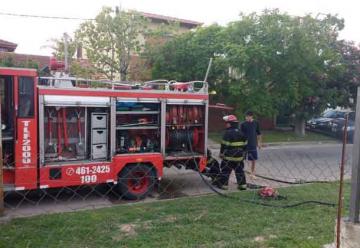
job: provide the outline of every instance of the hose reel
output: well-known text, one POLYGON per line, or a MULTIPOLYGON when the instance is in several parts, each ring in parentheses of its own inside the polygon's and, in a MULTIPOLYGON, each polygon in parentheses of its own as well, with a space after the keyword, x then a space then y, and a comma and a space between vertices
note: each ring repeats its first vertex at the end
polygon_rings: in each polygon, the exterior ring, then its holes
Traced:
POLYGON ((177 151, 190 150, 190 146, 191 144, 193 150, 199 143, 199 132, 198 128, 194 128, 192 129, 180 129, 168 130, 168 134, 166 140, 166 145, 172 150, 177 151))

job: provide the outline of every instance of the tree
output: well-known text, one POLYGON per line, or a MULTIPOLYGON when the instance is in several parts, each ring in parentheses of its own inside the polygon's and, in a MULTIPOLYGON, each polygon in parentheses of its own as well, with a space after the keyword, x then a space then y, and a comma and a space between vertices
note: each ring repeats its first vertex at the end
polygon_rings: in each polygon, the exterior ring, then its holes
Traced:
POLYGON ((335 98, 338 99, 337 105, 345 107, 355 107, 355 101, 357 94, 357 88, 360 84, 360 47, 356 45, 352 42, 341 40, 336 43, 335 49, 341 54, 341 58, 340 62, 343 68, 342 73, 337 74, 329 83, 330 87, 334 88, 338 96, 335 98))
MULTIPOLYGON (((204 79, 210 58, 214 58, 213 64, 208 79, 212 88, 216 90, 220 86, 219 82, 226 82, 228 77, 227 70, 227 65, 223 63, 224 61, 222 57, 224 48, 222 39, 222 35, 224 28, 218 25, 210 25, 212 26, 199 28, 195 31, 176 36, 166 42, 163 46, 157 48, 152 48, 149 59, 150 59, 152 68, 152 78, 165 78, 169 80, 185 81, 202 80, 204 79)), ((224 89, 219 91, 220 95, 216 96, 221 99, 225 92, 224 89)))
POLYGON ((347 91, 338 91, 339 88, 348 87, 349 82, 345 80, 339 81, 348 66, 344 61, 344 57, 339 48, 338 33, 344 26, 344 21, 335 16, 330 15, 313 17, 309 15, 299 17, 281 13, 277 10, 265 10, 262 14, 253 13, 248 15, 240 14, 240 20, 231 23, 221 31, 216 33, 216 39, 212 39, 209 46, 209 40, 202 41, 205 45, 194 45, 197 37, 205 30, 201 28, 194 33, 182 36, 168 44, 155 59, 153 73, 158 74, 159 70, 163 70, 162 75, 170 74, 179 78, 188 77, 192 78, 199 75, 193 72, 199 72, 196 61, 203 56, 220 55, 214 60, 221 65, 215 72, 210 79, 216 83, 217 90, 226 102, 236 107, 238 113, 243 113, 248 108, 263 116, 272 116, 278 114, 278 110, 285 105, 295 120, 295 132, 302 137, 305 133, 305 120, 321 112, 327 107, 343 105, 349 100, 347 91))
MULTIPOLYGON (((59 39, 55 39, 55 38, 50 40, 51 44, 51 45, 47 46, 49 47, 53 50, 53 54, 56 58, 60 60, 64 60, 65 43, 65 39, 66 38, 62 37, 59 39)), ((74 58, 75 54, 76 56, 77 49, 79 45, 76 40, 75 40, 71 37, 70 36, 67 42, 68 42, 68 58, 74 58)))
MULTIPOLYGON (((73 37, 68 37, 67 44, 68 42, 68 53, 69 71, 70 75, 78 77, 85 78, 89 79, 96 75, 96 69, 87 59, 77 58, 78 54, 77 54, 82 48, 76 39, 71 38, 73 37)), ((51 43, 52 43, 49 47, 54 50, 53 54, 56 58, 56 59, 64 61, 65 57, 64 50, 65 52, 65 38, 63 37, 59 39, 51 39, 51 43)))
POLYGON ((136 53, 140 52, 142 45, 139 38, 142 33, 145 32, 146 20, 140 16, 135 12, 130 12, 120 11, 119 9, 113 10, 110 8, 104 8, 96 17, 94 21, 89 21, 82 23, 76 34, 76 39, 82 46, 85 49, 86 55, 89 60, 100 73, 102 73, 112 80, 113 80, 118 73, 122 81, 126 81, 127 77, 128 69, 132 53, 136 53))
POLYGON ((142 51, 137 58, 136 63, 131 63, 131 71, 132 79, 144 81, 152 80, 152 67, 153 59, 159 52, 167 42, 177 37, 184 32, 181 28, 180 22, 174 21, 168 21, 165 23, 161 23, 154 25, 150 25, 144 37, 144 46, 142 51))
POLYGON ((263 115, 276 114, 280 105, 287 105, 294 117, 295 127, 295 132, 302 137, 305 133, 305 120, 310 117, 319 113, 329 106, 334 106, 338 105, 340 95, 330 83, 333 78, 342 73, 341 55, 335 47, 339 31, 344 27, 343 21, 334 16, 328 15, 322 18, 314 18, 309 15, 302 17, 293 17, 286 14, 282 14, 278 10, 266 11, 261 15, 253 14, 248 16, 242 15, 241 20, 230 25, 228 29, 228 54, 229 64, 238 70, 240 77, 232 80, 234 96, 245 99, 245 106, 254 108, 263 115))

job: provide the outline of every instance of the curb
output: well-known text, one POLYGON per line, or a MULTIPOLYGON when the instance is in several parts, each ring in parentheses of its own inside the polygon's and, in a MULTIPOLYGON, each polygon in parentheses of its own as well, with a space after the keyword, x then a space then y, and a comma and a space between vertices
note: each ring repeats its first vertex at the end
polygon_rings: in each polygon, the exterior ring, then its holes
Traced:
MULTIPOLYGON (((338 144, 342 144, 341 142, 333 141, 316 141, 302 142, 298 142, 294 141, 296 142, 282 142, 264 143, 262 147, 262 148, 286 146, 297 146, 316 145, 326 145, 330 144, 334 145, 338 144)), ((208 146, 210 148, 220 148, 220 144, 215 142, 211 142, 208 146)))
POLYGON ((317 141, 301 142, 295 141, 293 142, 283 142, 265 143, 264 142, 263 147, 279 146, 290 146, 307 145, 316 145, 333 144, 341 144, 341 142, 333 141, 317 141))

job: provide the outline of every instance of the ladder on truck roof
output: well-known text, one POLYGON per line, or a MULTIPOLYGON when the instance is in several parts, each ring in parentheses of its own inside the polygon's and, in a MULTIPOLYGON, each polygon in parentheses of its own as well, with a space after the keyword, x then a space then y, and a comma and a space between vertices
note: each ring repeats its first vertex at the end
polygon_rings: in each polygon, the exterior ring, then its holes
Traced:
POLYGON ((172 80, 169 81, 164 79, 155 80, 143 82, 125 82, 121 81, 101 80, 93 80, 80 78, 70 77, 39 77, 39 85, 41 86, 59 88, 94 88, 116 90, 151 90, 169 92, 180 92, 204 94, 208 94, 208 83, 204 81, 199 81, 179 82, 172 80))

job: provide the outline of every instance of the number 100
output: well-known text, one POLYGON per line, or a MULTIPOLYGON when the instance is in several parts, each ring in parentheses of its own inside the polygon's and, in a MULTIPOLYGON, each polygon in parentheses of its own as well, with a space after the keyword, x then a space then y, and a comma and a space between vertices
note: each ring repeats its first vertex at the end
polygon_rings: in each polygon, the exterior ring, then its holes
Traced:
POLYGON ((81 183, 95 183, 97 180, 97 175, 84 175, 86 176, 81 176, 80 179, 81 179, 81 183))

